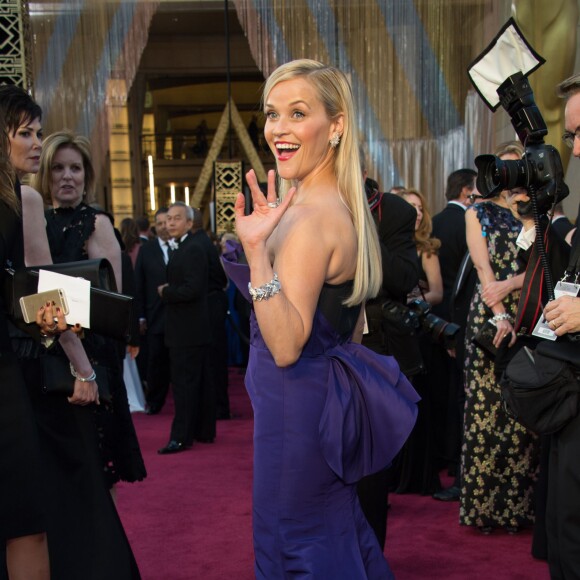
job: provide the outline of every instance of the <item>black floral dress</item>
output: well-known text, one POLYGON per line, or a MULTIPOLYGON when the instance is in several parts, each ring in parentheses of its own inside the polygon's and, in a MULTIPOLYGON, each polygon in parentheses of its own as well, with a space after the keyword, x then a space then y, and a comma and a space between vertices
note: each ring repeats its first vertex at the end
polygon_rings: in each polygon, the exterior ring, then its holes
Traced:
MULTIPOLYGON (((539 449, 537 437, 507 415, 502 404, 499 387, 495 378, 493 362, 484 352, 472 343, 472 338, 493 314, 484 304, 481 297, 481 284, 478 282, 472 299, 466 329, 465 387, 466 391, 464 434, 461 459, 462 481, 460 509, 460 524, 481 527, 518 527, 533 523, 533 492, 538 470, 539 449)), ((483 202, 469 209, 476 212, 488 245, 490 263, 498 281, 518 275, 521 269, 517 259, 517 248, 515 244, 521 225, 508 210, 492 202, 483 202)), ((515 315, 519 293, 514 291, 502 301, 508 315, 515 315)))

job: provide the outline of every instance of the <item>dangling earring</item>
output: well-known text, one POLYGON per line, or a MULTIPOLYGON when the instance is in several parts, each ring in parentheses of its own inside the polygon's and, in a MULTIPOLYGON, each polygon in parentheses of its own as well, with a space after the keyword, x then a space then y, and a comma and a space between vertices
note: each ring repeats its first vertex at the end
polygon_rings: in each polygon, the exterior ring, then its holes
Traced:
POLYGON ((334 149, 339 145, 340 141, 340 134, 337 132, 335 132, 329 142, 330 146, 334 149))

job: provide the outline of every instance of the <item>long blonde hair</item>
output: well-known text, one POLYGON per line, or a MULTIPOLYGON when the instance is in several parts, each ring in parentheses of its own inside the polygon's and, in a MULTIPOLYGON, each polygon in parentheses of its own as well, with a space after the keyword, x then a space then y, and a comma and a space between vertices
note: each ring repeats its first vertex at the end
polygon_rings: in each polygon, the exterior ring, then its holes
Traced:
MULTIPOLYGON (((380 248, 376 228, 369 209, 364 189, 359 154, 359 142, 354 110, 354 101, 350 85, 345 75, 337 69, 309 59, 300 59, 282 65, 275 70, 266 81, 263 93, 263 103, 267 102, 270 92, 278 83, 300 77, 306 78, 315 87, 329 119, 334 119, 343 114, 343 130, 339 145, 334 149, 333 166, 338 185, 339 194, 350 212, 357 236, 357 263, 352 294, 344 303, 348 306, 358 304, 377 295, 382 284, 382 272, 380 248)), ((279 193, 282 197, 293 185, 289 180, 279 179, 279 193)))

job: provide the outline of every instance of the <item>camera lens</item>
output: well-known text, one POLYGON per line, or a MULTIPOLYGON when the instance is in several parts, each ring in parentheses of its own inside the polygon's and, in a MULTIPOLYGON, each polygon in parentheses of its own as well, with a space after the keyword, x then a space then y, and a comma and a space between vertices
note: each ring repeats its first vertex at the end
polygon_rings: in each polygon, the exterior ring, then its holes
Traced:
POLYGON ((510 189, 519 186, 526 186, 528 182, 527 173, 527 163, 523 160, 502 160, 493 155, 481 155, 475 158, 475 163, 478 169, 477 184, 477 188, 482 194, 484 198, 496 197, 503 189, 510 189))

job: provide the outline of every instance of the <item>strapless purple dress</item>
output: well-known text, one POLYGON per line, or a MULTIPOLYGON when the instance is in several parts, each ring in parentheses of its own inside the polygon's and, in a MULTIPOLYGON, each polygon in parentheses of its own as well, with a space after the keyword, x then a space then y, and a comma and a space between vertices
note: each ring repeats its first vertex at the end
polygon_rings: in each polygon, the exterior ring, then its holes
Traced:
MULTIPOLYGON (((351 284, 340 287, 325 285, 322 291, 311 335, 298 361, 289 367, 278 368, 264 342, 253 313, 251 323, 251 348, 245 383, 254 409, 254 455, 253 522, 256 577, 261 580, 297 578, 324 580, 388 579, 393 577, 375 536, 360 508, 356 493, 356 481, 386 467, 402 446, 415 422, 419 397, 391 357, 380 356, 348 339, 352 332, 339 332, 327 318, 345 319, 340 315, 349 310, 340 303, 350 292, 351 284), (327 316, 330 311, 339 316, 327 316)), ((248 270, 241 265, 224 261, 226 270, 241 291, 247 295, 248 270)))

